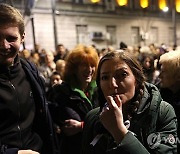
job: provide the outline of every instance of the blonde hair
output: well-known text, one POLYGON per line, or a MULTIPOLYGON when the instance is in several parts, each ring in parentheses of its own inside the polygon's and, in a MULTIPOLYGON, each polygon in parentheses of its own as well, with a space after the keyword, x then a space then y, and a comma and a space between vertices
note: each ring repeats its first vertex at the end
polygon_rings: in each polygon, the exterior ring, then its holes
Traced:
POLYGON ((60 59, 56 61, 56 71, 60 74, 62 79, 64 79, 64 73, 66 62, 65 60, 61 59, 60 59))
POLYGON ((165 65, 167 70, 169 71, 167 72, 173 76, 176 75, 180 76, 180 52, 178 51, 171 51, 169 52, 168 52, 160 56, 160 58, 159 62, 161 65, 165 65))

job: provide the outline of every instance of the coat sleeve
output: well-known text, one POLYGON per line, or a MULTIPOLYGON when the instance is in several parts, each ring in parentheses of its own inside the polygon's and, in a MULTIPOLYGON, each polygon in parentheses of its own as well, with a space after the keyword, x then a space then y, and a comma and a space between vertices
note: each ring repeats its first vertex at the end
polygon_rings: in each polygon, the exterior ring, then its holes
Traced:
MULTIPOLYGON (((146 149, 141 143, 133 134, 133 133, 129 131, 125 136, 121 143, 122 144, 120 144, 113 148, 108 149, 105 153, 108 154, 142 154, 149 154, 149 153, 146 149)), ((93 153, 89 145, 93 138, 92 133, 93 129, 92 126, 94 122, 95 120, 96 122, 96 118, 94 118, 97 113, 100 110, 98 109, 97 108, 92 110, 87 114, 85 124, 85 128, 83 132, 83 138, 82 142, 83 146, 82 149, 82 153, 80 154, 91 154, 93 153)))
POLYGON ((8 148, 4 145, 0 146, 0 154, 17 154, 19 149, 17 148, 8 148))
POLYGON ((157 123, 157 132, 155 132, 151 134, 147 137, 147 142, 149 147, 147 148, 143 145, 141 143, 131 132, 128 132, 123 139, 121 143, 116 147, 112 149, 109 149, 109 152, 106 153, 110 154, 115 154, 119 152, 123 153, 124 154, 132 154, 130 153, 137 154, 141 154, 139 153, 148 154, 148 153, 155 154, 162 154, 166 153, 171 154, 177 153, 177 121, 176 116, 174 110, 172 106, 166 102, 162 101, 159 112, 157 123), (146 149, 151 149, 149 150, 146 149))
POLYGON ((141 143, 134 135, 133 133, 129 131, 125 136, 120 144, 116 147, 107 151, 107 154, 114 154, 118 153, 127 154, 142 154, 140 153, 145 154, 150 154, 147 150, 141 143))

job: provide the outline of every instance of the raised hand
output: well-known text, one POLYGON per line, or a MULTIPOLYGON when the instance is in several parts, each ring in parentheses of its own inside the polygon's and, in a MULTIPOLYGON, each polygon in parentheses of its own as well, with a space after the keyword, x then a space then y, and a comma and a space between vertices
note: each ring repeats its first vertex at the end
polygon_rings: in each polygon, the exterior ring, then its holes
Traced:
POLYGON ((115 95, 117 96, 108 96, 107 98, 107 102, 108 106, 104 107, 104 108, 100 115, 100 120, 105 128, 109 131, 115 140, 117 144, 119 144, 125 135, 128 131, 125 125, 124 124, 123 120, 122 105, 121 100, 119 96, 120 95, 115 95))

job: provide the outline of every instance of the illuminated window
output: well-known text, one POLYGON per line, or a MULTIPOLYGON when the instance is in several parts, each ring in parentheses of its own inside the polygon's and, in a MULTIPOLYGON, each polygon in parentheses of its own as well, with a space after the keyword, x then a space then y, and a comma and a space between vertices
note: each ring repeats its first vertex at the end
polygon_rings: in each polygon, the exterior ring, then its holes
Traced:
POLYGON ((143 8, 147 8, 148 6, 148 0, 140 0, 140 6, 143 8))
POLYGON ((123 6, 127 5, 128 1, 129 0, 117 0, 117 2, 119 6, 123 6))
POLYGON ((179 12, 180 12, 180 0, 175 0, 176 11, 179 12))
POLYGON ((101 1, 102 0, 91 0, 92 3, 97 3, 101 1))
POLYGON ((165 10, 167 9, 167 4, 166 0, 161 0, 157 1, 159 2, 159 8, 164 11, 165 10))

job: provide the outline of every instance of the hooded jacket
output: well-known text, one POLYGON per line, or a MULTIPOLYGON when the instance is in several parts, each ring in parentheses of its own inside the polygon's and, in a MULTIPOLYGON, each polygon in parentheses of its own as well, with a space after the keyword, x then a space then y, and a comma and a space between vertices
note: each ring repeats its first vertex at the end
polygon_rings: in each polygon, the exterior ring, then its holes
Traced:
POLYGON ((166 154, 164 153, 173 154, 177 153, 177 120, 172 106, 168 102, 163 101, 157 88, 153 84, 145 83, 144 94, 141 103, 137 112, 132 118, 130 122, 130 126, 127 133, 120 144, 117 145, 111 135, 104 129, 99 120, 100 108, 97 108, 89 112, 86 117, 82 143, 82 154, 99 154, 97 153, 106 154, 120 154, 118 153, 125 154, 147 154, 149 153, 154 154, 158 153, 166 154))
POLYGON ((40 77, 35 65, 25 60, 16 57, 14 66, 7 68, 1 66, 0 73, 0 117, 1 121, 0 126, 0 147, 1 153, 8 153, 10 152, 15 153, 20 149, 30 149, 41 152, 43 154, 54 153, 59 153, 58 145, 51 120, 51 116, 47 107, 48 103, 45 96, 44 85, 43 81, 40 77))

